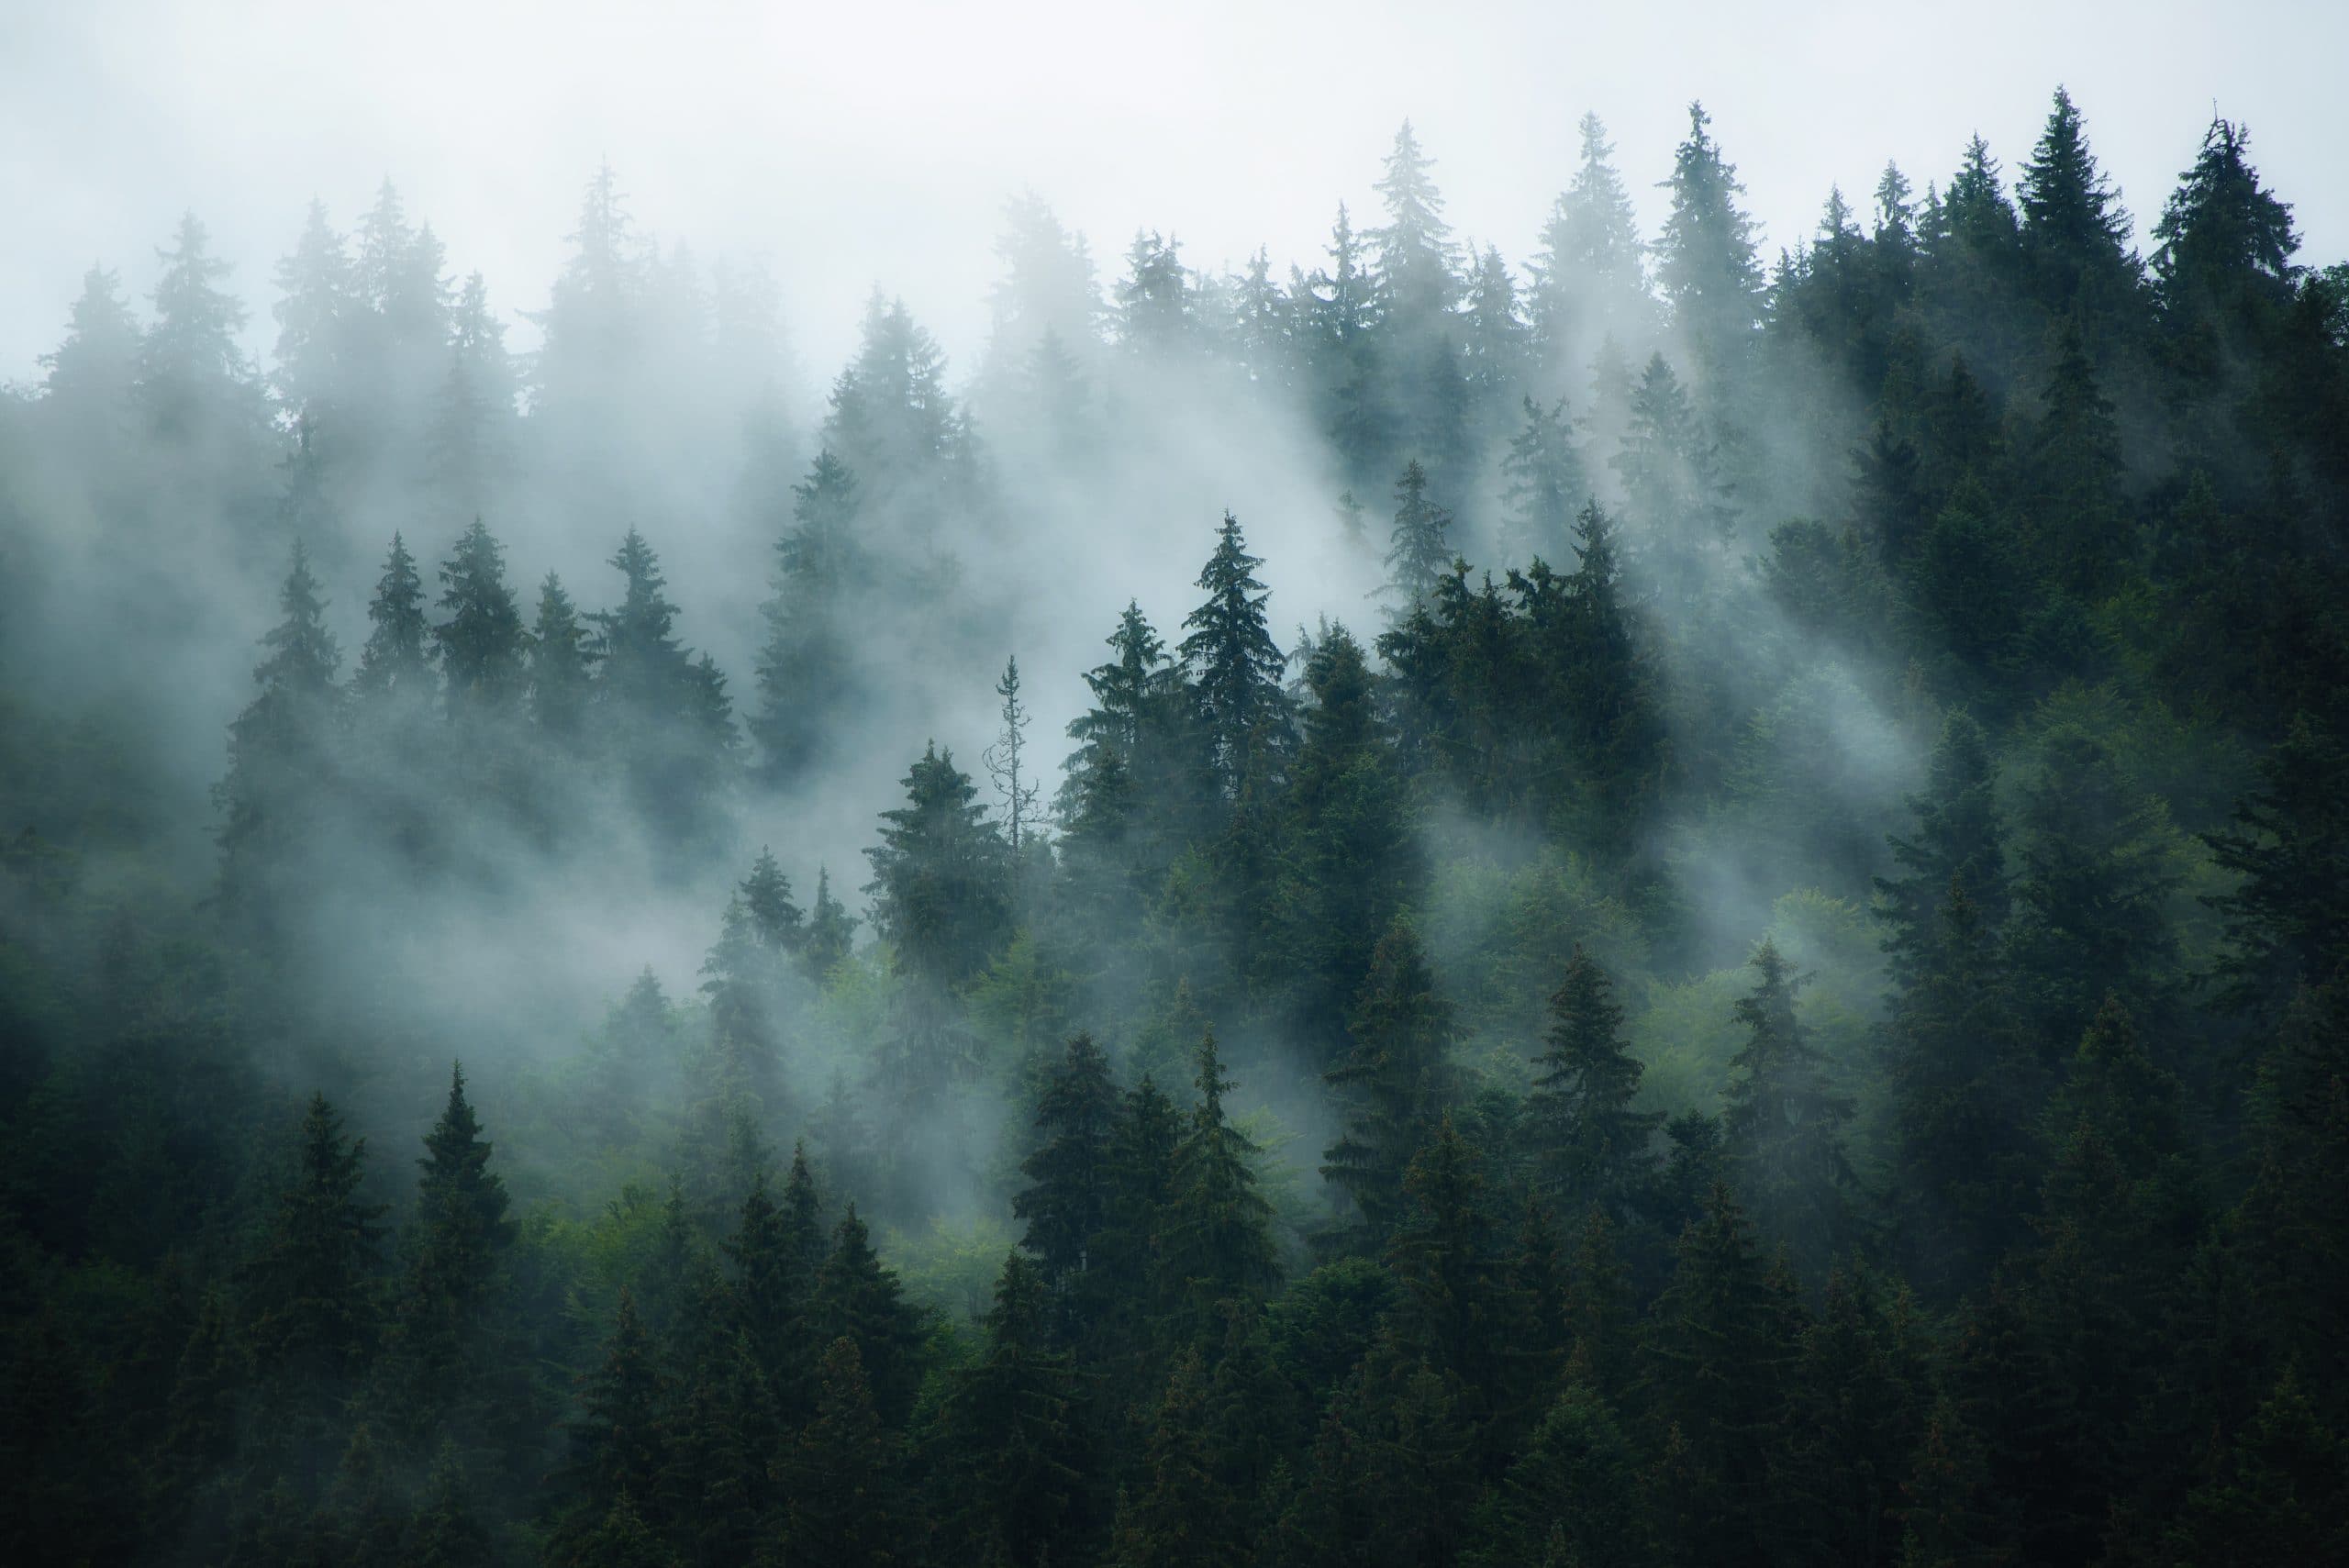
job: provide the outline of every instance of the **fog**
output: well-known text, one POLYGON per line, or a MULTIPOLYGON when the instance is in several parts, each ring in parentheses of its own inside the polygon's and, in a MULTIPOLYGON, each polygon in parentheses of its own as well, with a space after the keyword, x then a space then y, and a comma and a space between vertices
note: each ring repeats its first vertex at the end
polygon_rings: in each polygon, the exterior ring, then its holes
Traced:
POLYGON ((818 385, 849 351, 863 296, 876 283, 903 296, 965 370, 985 337, 984 279, 1003 201, 1033 187, 1108 261, 1139 225, 1174 232, 1192 266, 1236 266, 1261 243, 1280 259, 1315 256, 1338 198, 1367 211, 1376 153, 1405 117, 1428 139, 1462 234, 1520 261, 1575 159, 1576 119, 1596 111, 1612 131, 1645 233, 1653 233, 1687 101, 1704 100, 1739 163, 1768 252, 1808 236, 1831 183, 1859 204, 1888 158, 1918 180, 1943 175, 1974 130, 2011 164, 2034 138, 2054 83, 2093 108, 2099 152, 2144 233, 2199 136, 2188 105, 2247 121, 2314 254, 2349 251, 2349 177, 2330 154, 2329 80, 2349 40, 2349 16, 2323 0, 2131 5, 1838 5, 1773 10, 1720 0, 1655 7, 1498 4, 1443 14, 1397 4, 1191 5, 1170 12, 1083 5, 537 4, 316 5, 107 0, 68 6, 9 5, 0 61, 0 187, 13 236, 0 260, 0 379, 31 376, 92 260, 120 268, 134 295, 152 283, 151 249, 182 207, 199 210, 252 298, 315 195, 348 224, 387 175, 440 231, 459 271, 483 270, 504 313, 542 307, 584 180, 608 157, 646 228, 710 256, 763 257, 777 275, 792 335, 818 385))

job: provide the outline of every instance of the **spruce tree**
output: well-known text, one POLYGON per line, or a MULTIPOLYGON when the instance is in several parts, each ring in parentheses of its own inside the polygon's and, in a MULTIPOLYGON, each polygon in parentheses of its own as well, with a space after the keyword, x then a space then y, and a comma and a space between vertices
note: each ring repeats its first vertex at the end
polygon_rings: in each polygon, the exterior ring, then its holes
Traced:
POLYGON ((450 715, 491 717, 502 712, 522 691, 528 637, 513 594, 506 580, 502 548, 477 517, 460 538, 449 560, 439 569, 443 589, 438 604, 449 617, 432 628, 445 676, 450 715))
POLYGON ((791 1560, 855 1568, 886 1568, 901 1560, 911 1522, 902 1518, 898 1449, 876 1411, 856 1341, 844 1335, 833 1340, 820 1361, 816 1415, 776 1466, 788 1509, 783 1542, 791 1560))
POLYGON ((1895 984, 1908 984, 1934 961, 1933 946, 1952 888, 1962 891, 1972 910, 1971 919, 1995 935, 2009 910, 2004 831, 1996 799, 1997 767, 1982 728, 1962 709, 1946 716, 1929 766, 1927 791, 1907 801, 1917 824, 1911 836, 1888 839, 1893 860, 1903 874, 1876 880, 1877 917, 1887 929, 1882 942, 1895 984))
POLYGON ((1822 1056, 1809 1041, 1795 1013, 1794 997, 1800 984, 1771 941, 1765 940, 1750 962, 1756 977, 1753 990, 1735 1004, 1735 1018, 1747 1034, 1730 1063, 1734 1075, 1726 1092, 1721 1133, 1730 1165, 1766 1230, 1783 1239, 1807 1266, 1823 1274, 1827 1262, 1852 1243, 1850 1191, 1854 1179, 1846 1156, 1843 1129, 1854 1112, 1851 1100, 1831 1084, 1822 1056))
POLYGON ((1663 1115, 1634 1110, 1643 1068, 1622 1040, 1623 1009, 1613 1000, 1611 980, 1577 943, 1561 984, 1550 998, 1551 1021, 1542 1051, 1532 1058, 1538 1070, 1527 1103, 1526 1138, 1542 1184, 1563 1213, 1580 1214, 1597 1206, 1618 1224, 1628 1223, 1647 1195, 1657 1172, 1653 1143, 1663 1115))
POLYGON ((1407 1209, 1406 1175, 1415 1158, 1432 1138, 1456 1096, 1448 1052, 1455 1033, 1448 1006, 1436 995, 1434 977, 1415 929, 1398 919, 1381 939, 1348 1023, 1352 1046, 1344 1061, 1323 1075, 1327 1083, 1343 1091, 1348 1108, 1345 1131, 1325 1152, 1320 1174, 1344 1190, 1357 1216, 1352 1228, 1362 1244, 1375 1249, 1383 1244, 1407 1209))
MULTIPOLYGON (((820 1335, 849 1339, 855 1350, 859 1386, 869 1385, 874 1407, 891 1429, 903 1428, 922 1377, 922 1335, 918 1312, 903 1301, 897 1273, 883 1266, 871 1247, 869 1232, 852 1202, 836 1230, 834 1245, 818 1273, 813 1308, 820 1335)), ((832 1356, 827 1355, 825 1367, 819 1369, 818 1421, 822 1420, 832 1356)))
POLYGON ((353 695, 362 697, 395 697, 405 703, 429 695, 432 679, 433 631, 425 616, 423 589, 414 558, 396 531, 367 613, 371 630, 351 681, 353 695))
POLYGON ((1763 280, 1756 256, 1753 220, 1736 205, 1744 189, 1709 134, 1710 117, 1699 104, 1691 104, 1689 135, 1675 150, 1673 175, 1664 184, 1670 193, 1670 209, 1655 244, 1658 284, 1676 328, 1691 348, 1709 395, 1737 395, 1750 369, 1762 306, 1763 280))
POLYGON ((1013 1199, 1013 1215, 1027 1223, 1022 1244, 1036 1256, 1043 1284, 1057 1301, 1052 1331, 1063 1335, 1099 1308, 1099 1281, 1088 1277, 1103 1229, 1108 1224, 1113 1143, 1119 1104, 1107 1059, 1087 1033, 1071 1036, 1063 1059, 1052 1067, 1036 1106, 1036 1146, 1019 1167, 1028 1184, 1013 1199))
POLYGON ((1156 1262, 1183 1337, 1195 1342, 1216 1322, 1216 1306, 1226 1299, 1260 1300, 1276 1284, 1280 1271, 1270 1231, 1270 1205, 1258 1188, 1255 1144, 1227 1118, 1222 1099, 1234 1084, 1225 1074, 1212 1028, 1203 1035, 1197 1056, 1199 1101, 1173 1152, 1167 1207, 1155 1234, 1156 1262))
POLYGON ((1428 476, 1419 459, 1408 461, 1397 482, 1395 495, 1397 504, 1385 564, 1388 575, 1385 591, 1395 599, 1397 616, 1405 615, 1423 603, 1451 566, 1453 554, 1449 536, 1451 515, 1428 498, 1428 476))
POLYGON ((1213 770, 1228 799, 1237 797, 1261 726, 1276 731, 1286 724, 1287 703, 1279 680, 1285 659, 1268 632, 1265 607, 1269 595, 1252 572, 1263 561, 1247 553, 1238 520, 1227 511, 1218 531, 1218 544, 1196 584, 1209 596, 1184 620, 1189 633, 1179 647, 1183 668, 1192 684, 1210 748, 1213 770))
POLYGON ((1120 1496, 1110 1561, 1118 1568, 1234 1568, 1249 1561, 1240 1502, 1220 1481, 1208 1423, 1207 1375, 1197 1350, 1182 1352, 1157 1404, 1145 1451, 1145 1475, 1137 1487, 1120 1496))
POLYGON ((527 660, 530 713, 541 734, 561 741, 573 741, 582 735, 592 684, 592 672, 596 651, 573 603, 555 573, 550 572, 540 585, 535 617, 529 636, 527 660))
POLYGON ((262 1429, 273 1447, 291 1449, 294 1464, 309 1467, 303 1492, 315 1497, 325 1478, 314 1472, 332 1452, 336 1418, 358 1388, 373 1354, 379 1328, 376 1296, 381 1206, 361 1201, 365 1140, 345 1139, 340 1116, 321 1094, 313 1094, 299 1129, 292 1181, 280 1194, 267 1229, 239 1274, 242 1340, 263 1394, 262 1429))

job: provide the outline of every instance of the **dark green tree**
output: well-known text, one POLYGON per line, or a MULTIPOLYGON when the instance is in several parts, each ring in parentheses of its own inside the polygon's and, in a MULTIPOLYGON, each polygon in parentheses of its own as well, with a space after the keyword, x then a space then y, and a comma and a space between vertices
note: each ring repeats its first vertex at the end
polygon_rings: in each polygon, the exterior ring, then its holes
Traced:
POLYGON ((1381 938, 1349 1020, 1350 1051, 1341 1062, 1324 1074, 1325 1082, 1343 1092, 1348 1118, 1341 1137, 1325 1151, 1321 1175, 1343 1189, 1355 1213, 1350 1233, 1362 1247, 1381 1247, 1407 1209, 1406 1175, 1416 1156, 1430 1142, 1457 1096, 1448 1053, 1455 1032, 1450 1009, 1437 994, 1435 978, 1415 929, 1398 918, 1381 938))
POLYGON ((1613 1000, 1611 980, 1577 943, 1561 985, 1550 997, 1551 1022, 1542 1051, 1533 1058, 1538 1072, 1528 1102, 1524 1135, 1543 1186, 1564 1213, 1579 1214, 1598 1205, 1618 1224, 1627 1224, 1648 1194, 1656 1174, 1655 1136, 1664 1119, 1660 1113, 1634 1110, 1643 1068, 1622 1040, 1623 1009, 1613 1000))

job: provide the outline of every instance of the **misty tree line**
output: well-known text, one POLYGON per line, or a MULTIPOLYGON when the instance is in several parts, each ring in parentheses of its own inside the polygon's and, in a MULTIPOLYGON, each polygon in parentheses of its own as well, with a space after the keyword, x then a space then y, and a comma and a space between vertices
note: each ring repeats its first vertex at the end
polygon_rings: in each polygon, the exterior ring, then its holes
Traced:
MULTIPOLYGON (((904 307, 877 295, 807 447, 788 401, 772 289, 639 243, 608 171, 595 181, 529 365, 388 188, 348 239, 317 209, 280 273, 276 368, 261 382, 198 224, 182 225, 145 328, 96 272, 39 390, 0 407, 9 561, 80 586, 200 539, 283 579, 217 796, 217 873, 188 885, 127 710, 43 700, 65 639, 6 595, 0 797, 30 825, 0 853, 7 1540, 30 1562, 679 1563, 1998 1563, 2331 1561, 2345 1552, 2349 1237, 2338 1212, 2349 1163, 2349 273, 2310 270, 2237 126, 2214 122, 2142 256, 2063 94, 2011 182, 1979 139, 1923 195, 1888 168, 1864 219, 1836 193, 1814 238, 1766 262, 1702 110, 1674 156, 1666 227, 1645 240, 1597 121, 1530 266, 1459 247, 1413 131, 1397 137, 1368 228, 1341 207, 1323 265, 1208 276, 1144 230, 1105 299, 1085 248, 1033 199, 1013 204, 987 352, 963 395, 904 307), (1019 550, 1034 493, 1108 484, 1162 403, 1296 417, 1322 453, 1330 535, 1385 584, 1361 622, 1282 631, 1240 517, 1222 517, 1179 626, 1116 614, 1063 760, 1030 732, 1016 660, 978 777, 933 743, 872 814, 861 917, 823 867, 805 909, 779 855, 740 842, 739 813, 807 800, 865 739, 857 712, 923 664, 1002 656, 1008 594, 1050 592, 1050 540, 1019 550), (645 840, 652 884, 734 881, 695 975, 635 974, 586 1040, 529 1051, 539 998, 484 993, 458 1073, 403 994, 441 985, 401 939, 485 907, 518 955, 563 938, 534 881, 645 840), (758 656, 737 684, 691 648, 648 534, 649 473, 684 464, 768 551, 758 656), (548 519, 614 548, 605 592, 509 569, 497 529, 548 519), (38 523, 52 511, 119 543, 77 578, 38 523), (363 643, 344 658, 326 603, 371 581, 363 643)), ((152 614, 184 603, 168 582, 116 586, 152 614)))

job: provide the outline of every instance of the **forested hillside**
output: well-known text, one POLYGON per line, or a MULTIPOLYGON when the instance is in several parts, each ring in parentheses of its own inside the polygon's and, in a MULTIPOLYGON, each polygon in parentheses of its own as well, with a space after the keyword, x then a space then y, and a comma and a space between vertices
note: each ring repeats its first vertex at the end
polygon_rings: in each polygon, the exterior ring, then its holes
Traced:
POLYGON ((1157 1565, 2311 1564, 2349 1555, 2349 267, 2306 257, 2239 124, 2213 120, 2140 247, 2062 91, 2035 145, 1829 195, 1815 234, 1765 256, 1729 151, 1698 106, 1677 148, 1617 150, 1591 117, 1531 258, 1469 243, 1410 125, 1319 256, 1201 268, 1152 228, 1105 264, 1033 195, 1007 208, 985 350, 961 366, 883 290, 826 395, 807 395, 767 274, 642 232, 611 168, 590 182, 547 306, 520 323, 386 183, 349 227, 314 203, 270 278, 231 272, 193 213, 168 229, 151 296, 94 266, 62 342, 0 407, 0 1556, 18 1564, 1157 1565), (1641 233, 1631 190, 1662 175, 1669 217, 1641 233))

